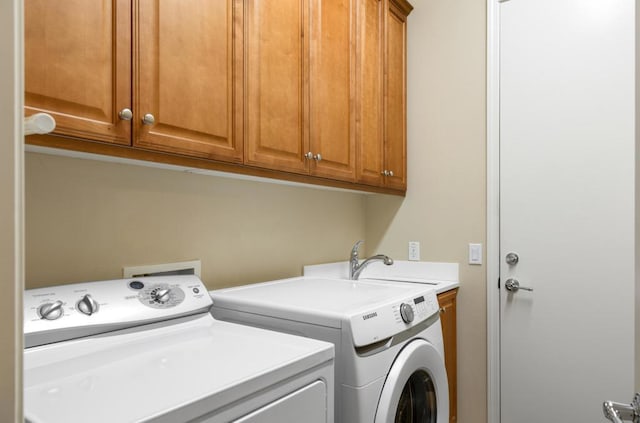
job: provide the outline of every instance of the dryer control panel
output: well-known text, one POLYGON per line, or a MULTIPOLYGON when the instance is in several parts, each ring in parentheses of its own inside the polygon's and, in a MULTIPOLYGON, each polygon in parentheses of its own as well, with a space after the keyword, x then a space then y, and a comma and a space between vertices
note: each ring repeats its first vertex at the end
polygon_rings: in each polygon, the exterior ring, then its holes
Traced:
POLYGON ((435 289, 429 288, 417 295, 389 304, 377 307, 355 315, 351 317, 351 329, 355 346, 359 347, 375 343, 391 337, 422 323, 430 318, 437 317, 433 320, 438 322, 439 306, 435 289))
POLYGON ((26 290, 24 294, 24 320, 25 348, 113 331, 160 321, 164 321, 195 314, 208 312, 212 302, 206 288, 197 276, 190 275, 149 277, 81 283, 26 290))

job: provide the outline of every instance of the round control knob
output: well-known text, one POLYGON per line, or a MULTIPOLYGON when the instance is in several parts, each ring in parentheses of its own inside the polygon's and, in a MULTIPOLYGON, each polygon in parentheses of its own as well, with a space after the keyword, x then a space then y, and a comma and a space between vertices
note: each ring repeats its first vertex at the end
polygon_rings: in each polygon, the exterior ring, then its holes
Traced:
POLYGON ((42 305, 38 308, 38 313, 41 319, 50 320, 55 320, 59 318, 63 315, 62 302, 58 300, 52 303, 46 303, 42 305))
POLYGON ((414 319, 414 313, 412 308, 409 304, 403 303, 400 306, 400 313, 402 320, 406 323, 411 323, 414 319))
POLYGON ((76 305, 77 310, 86 315, 90 316, 94 313, 98 311, 99 306, 97 302, 87 293, 76 305))
POLYGON ((161 303, 166 303, 170 298, 170 289, 165 288, 161 288, 156 290, 155 290, 152 296, 155 301, 161 303))

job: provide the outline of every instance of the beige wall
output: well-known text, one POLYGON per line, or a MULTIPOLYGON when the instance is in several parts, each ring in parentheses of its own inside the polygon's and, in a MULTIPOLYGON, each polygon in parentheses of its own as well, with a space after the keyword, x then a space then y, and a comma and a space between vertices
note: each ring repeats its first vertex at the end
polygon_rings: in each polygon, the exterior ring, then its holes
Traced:
POLYGON ((364 237, 364 194, 330 191, 191 174, 182 172, 32 153, 28 153, 26 159, 26 281, 28 289, 46 285, 122 277, 122 266, 149 264, 197 259, 202 259, 202 278, 209 289, 300 275, 304 264, 346 260, 353 241, 364 237))
POLYGON ((460 288, 458 300, 458 410, 460 423, 486 422, 486 267, 467 265, 468 243, 486 243, 485 108, 485 30, 486 15, 485 2, 481 0, 456 1, 414 1, 414 10, 409 19, 408 88, 408 171, 409 189, 405 199, 382 196, 367 197, 367 219, 366 236, 368 253, 382 252, 396 258, 407 258, 407 241, 421 241, 422 260, 460 263, 460 288))
POLYGON ((20 1, 1 1, 0 6, 0 85, 0 281, 2 281, 2 295, 0 295, 0 422, 22 421, 22 301, 23 279, 22 244, 22 184, 21 123, 22 99, 21 62, 18 58, 22 56, 22 43, 20 42, 21 20, 14 20, 14 16, 21 16, 20 1))
POLYGON ((414 2, 415 9, 409 18, 408 128, 409 188, 406 198, 338 192, 227 179, 125 165, 28 153, 26 163, 27 287, 120 277, 122 266, 201 258, 204 282, 212 288, 298 275, 303 264, 345 260, 353 240, 366 239, 366 253, 384 252, 399 260, 407 258, 407 241, 421 241, 422 260, 460 262, 461 288, 458 299, 458 406, 460 423, 486 422, 486 287, 485 266, 467 266, 467 244, 473 242, 485 243, 485 2, 481 0, 414 2))

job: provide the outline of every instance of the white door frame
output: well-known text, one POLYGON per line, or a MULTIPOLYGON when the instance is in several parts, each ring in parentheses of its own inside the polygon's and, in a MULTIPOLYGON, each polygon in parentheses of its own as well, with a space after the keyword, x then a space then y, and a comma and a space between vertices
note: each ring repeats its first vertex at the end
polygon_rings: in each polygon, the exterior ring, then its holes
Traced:
POLYGON ((486 146, 487 170, 487 299, 487 423, 500 423, 500 322, 499 317, 500 307, 498 283, 499 277, 499 262, 500 258, 499 247, 499 170, 499 113, 500 109, 499 98, 499 86, 500 68, 499 43, 500 25, 499 2, 506 0, 487 0, 487 85, 486 89, 487 101, 486 106, 487 112, 487 142, 486 146))
POLYGON ((4 376, 0 382, 0 421, 23 421, 22 400, 22 356, 23 352, 22 339, 22 295, 24 288, 24 221, 23 208, 24 198, 23 175, 23 95, 23 0, 5 0, 0 3, 0 55, 3 59, 0 63, 0 134, 0 168, 2 176, 0 180, 0 207, 2 216, 0 250, 3 254, 0 258, 0 277, 3 282, 4 295, 0 299, 1 314, 0 331, 5 334, 0 352, 3 361, 0 365, 0 373, 4 376))

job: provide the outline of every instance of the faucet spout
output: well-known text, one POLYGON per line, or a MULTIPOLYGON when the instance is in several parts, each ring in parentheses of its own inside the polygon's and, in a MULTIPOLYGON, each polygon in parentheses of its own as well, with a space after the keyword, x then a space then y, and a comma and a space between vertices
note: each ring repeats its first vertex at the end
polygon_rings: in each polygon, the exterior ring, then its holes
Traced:
POLYGON ((349 276, 349 280, 357 280, 362 272, 366 266, 375 261, 382 261, 386 265, 392 265, 394 260, 386 255, 380 254, 370 257, 366 259, 360 263, 358 255, 358 250, 363 241, 359 240, 352 248, 350 257, 349 276))

